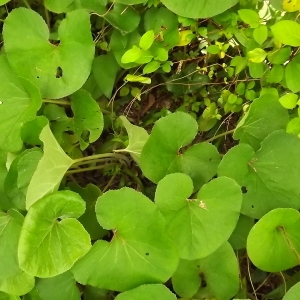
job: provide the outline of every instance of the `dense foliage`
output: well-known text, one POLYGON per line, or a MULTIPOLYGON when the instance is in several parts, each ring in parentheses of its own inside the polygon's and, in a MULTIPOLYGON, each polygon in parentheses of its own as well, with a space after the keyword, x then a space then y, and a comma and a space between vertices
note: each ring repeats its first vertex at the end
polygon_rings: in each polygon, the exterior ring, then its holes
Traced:
POLYGON ((300 299, 300 138, 300 53, 300 0, 114 0, 0 0, 1 28, 0 81, 0 300, 51 300, 101 300, 248 299, 300 299))

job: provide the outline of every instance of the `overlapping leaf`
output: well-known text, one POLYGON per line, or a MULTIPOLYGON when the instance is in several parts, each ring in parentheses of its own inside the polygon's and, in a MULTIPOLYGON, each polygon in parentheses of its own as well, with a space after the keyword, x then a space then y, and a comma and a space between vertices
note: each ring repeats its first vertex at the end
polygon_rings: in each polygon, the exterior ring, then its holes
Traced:
POLYGON ((178 173, 168 175, 158 183, 154 201, 162 213, 166 221, 166 232, 178 247, 181 258, 190 260, 204 257, 212 253, 225 242, 229 238, 235 227, 238 220, 242 199, 242 195, 239 187, 234 180, 225 177, 214 179, 202 187, 198 194, 196 199, 191 199, 187 198, 193 193, 193 185, 191 179, 185 174, 178 173))
POLYGON ((151 133, 149 138, 143 148, 140 159, 140 166, 145 176, 156 183, 166 175, 172 173, 181 172, 187 174, 192 178, 196 189, 200 187, 215 175, 217 166, 220 160, 218 151, 214 146, 208 143, 201 143, 193 145, 186 152, 182 151, 182 148, 190 144, 196 135, 198 130, 198 124, 192 117, 185 113, 181 112, 176 112, 165 117, 157 121, 151 133))
POLYGON ((89 235, 84 228, 76 218, 80 217, 85 211, 85 203, 78 194, 70 191, 61 191, 49 195, 39 200, 31 206, 26 217, 22 228, 19 242, 18 255, 19 263, 21 268, 31 275, 43 278, 52 277, 63 273, 71 268, 73 264, 89 250, 91 246, 89 235))
POLYGON ((164 231, 165 222, 154 204, 145 196, 129 188, 122 188, 121 190, 109 191, 99 197, 96 206, 96 212, 99 223, 106 229, 113 230, 114 236, 110 242, 101 240, 96 242, 88 253, 80 260, 75 265, 72 269, 76 280, 82 284, 95 286, 101 288, 119 291, 123 291, 134 288, 142 284, 151 283, 162 283, 169 279, 177 267, 178 259, 178 255, 176 247, 168 237, 164 231))
POLYGON ((49 30, 43 18, 35 11, 24 8, 17 8, 10 13, 6 19, 3 30, 3 35, 5 42, 5 48, 9 63, 18 75, 28 79, 40 88, 42 96, 48 98, 61 98, 71 94, 80 88, 89 76, 94 55, 94 45, 90 30, 89 14, 83 10, 77 10, 69 13, 61 23, 58 30, 59 40, 59 45, 54 45, 49 42, 49 30))
POLYGON ((260 218, 269 211, 275 208, 283 207, 300 208, 300 187, 298 183, 300 176, 300 140, 295 136, 280 130, 272 133, 261 143, 261 147, 256 153, 251 146, 245 144, 241 144, 231 149, 223 158, 218 171, 219 176, 226 176, 234 179, 243 188, 243 196, 242 213, 254 218, 260 218))

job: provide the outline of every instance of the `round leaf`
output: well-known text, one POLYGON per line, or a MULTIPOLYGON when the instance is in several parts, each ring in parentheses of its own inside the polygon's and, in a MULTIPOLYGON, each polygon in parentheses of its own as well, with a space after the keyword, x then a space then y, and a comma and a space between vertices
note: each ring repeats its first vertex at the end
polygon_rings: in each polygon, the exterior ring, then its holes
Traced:
POLYGON ((248 52, 247 55, 248 60, 254 63, 260 63, 264 61, 267 55, 267 54, 263 49, 259 48, 255 48, 255 49, 248 52))
POLYGON ((192 142, 198 131, 198 124, 192 117, 185 113, 181 112, 176 112, 165 117, 157 121, 154 126, 149 138, 145 144, 141 154, 141 158, 140 162, 141 168, 146 177, 156 183, 166 175, 172 173, 181 172, 190 176, 194 182, 195 188, 198 188, 208 181, 215 175, 216 169, 220 159, 217 149, 212 145, 208 143, 201 143, 193 145, 185 152, 181 154, 181 148, 186 146, 192 142))
POLYGON ((269 272, 280 272, 284 270, 289 269, 299 264, 300 244, 300 216, 297 210, 289 208, 279 208, 271 211, 265 215, 254 225, 249 234, 247 242, 247 250, 249 257, 253 263, 255 265, 262 270, 269 272))
POLYGON ((290 93, 283 95, 279 100, 279 101, 284 108, 289 109, 294 109, 296 107, 298 99, 298 95, 290 93))
POLYGON ((300 46, 300 23, 299 25, 296 21, 290 20, 281 20, 271 27, 271 29, 275 38, 280 42, 284 44, 296 47, 300 46))
POLYGON ((132 290, 119 294, 115 299, 116 300, 154 300, 152 299, 159 300, 175 300, 177 299, 175 295, 163 285, 159 284, 150 284, 148 285, 143 285, 136 288, 132 290))
POLYGON ((77 10, 67 14, 66 19, 62 20, 58 30, 60 44, 56 45, 49 43, 49 30, 43 18, 35 11, 24 8, 17 8, 10 13, 6 19, 3 30, 3 35, 5 42, 5 48, 8 58, 10 64, 18 75, 28 79, 40 88, 42 96, 46 98, 61 98, 71 94, 80 88, 84 84, 90 73, 92 63, 94 56, 94 45, 90 30, 89 14, 83 10, 77 10))
POLYGON ((163 218, 155 205, 144 195, 129 188, 122 188, 121 190, 109 191, 99 197, 96 206, 96 212, 99 223, 107 230, 113 230, 113 239, 109 242, 102 240, 97 241, 89 252, 80 260, 75 265, 72 270, 76 280, 82 284, 86 284, 101 288, 118 291, 125 291, 146 283, 162 283, 168 280, 174 272, 178 263, 178 255, 176 247, 170 240, 164 231, 165 223, 163 218))
POLYGON ((242 195, 239 186, 231 179, 223 177, 215 179, 204 185, 198 194, 196 199, 187 199, 193 193, 193 185, 191 179, 185 174, 178 173, 168 175, 159 182, 157 188, 155 196, 155 202, 162 213, 166 221, 166 232, 178 247, 181 258, 190 260, 204 257, 212 253, 226 241, 232 233, 237 223, 242 200, 242 195))
POLYGON ((20 267, 29 274, 44 278, 58 275, 70 269, 74 263, 88 251, 91 247, 89 235, 81 224, 76 219, 84 213, 85 207, 85 203, 78 194, 70 191, 61 191, 49 195, 39 200, 31 206, 25 218, 24 224, 22 228, 19 242, 18 255, 20 267))

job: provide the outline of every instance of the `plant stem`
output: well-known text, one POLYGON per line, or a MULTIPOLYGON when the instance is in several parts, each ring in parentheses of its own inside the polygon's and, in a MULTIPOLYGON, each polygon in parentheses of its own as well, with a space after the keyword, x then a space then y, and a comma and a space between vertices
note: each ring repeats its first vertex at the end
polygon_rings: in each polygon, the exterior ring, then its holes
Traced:
POLYGON ((120 158, 112 157, 108 157, 106 158, 102 158, 94 159, 86 161, 77 162, 77 163, 72 165, 73 167, 74 168, 75 168, 81 165, 88 164, 92 164, 106 162, 110 161, 114 159, 118 159, 120 158))
POLYGON ((235 129, 234 129, 227 131, 223 133, 217 135, 205 141, 206 142, 211 142, 219 138, 227 135, 230 134, 234 133, 235 129))
POLYGON ((85 172, 94 170, 103 169, 107 167, 111 167, 119 164, 117 163, 109 163, 111 164, 107 164, 93 167, 82 168, 73 170, 68 170, 66 173, 67 175, 77 173, 85 172))
POLYGON ((103 154, 99 154, 88 156, 81 158, 75 159, 73 165, 78 164, 78 163, 81 164, 83 163, 81 162, 92 161, 103 158, 114 158, 121 159, 127 162, 129 166, 130 162, 129 160, 125 155, 114 153, 105 153, 103 154))
POLYGON ((57 100, 47 99, 43 99, 43 102, 46 103, 60 104, 63 105, 71 105, 71 104, 69 101, 65 100, 57 100))
POLYGON ((31 8, 28 2, 26 1, 28 0, 23 0, 23 2, 28 9, 32 9, 31 8))

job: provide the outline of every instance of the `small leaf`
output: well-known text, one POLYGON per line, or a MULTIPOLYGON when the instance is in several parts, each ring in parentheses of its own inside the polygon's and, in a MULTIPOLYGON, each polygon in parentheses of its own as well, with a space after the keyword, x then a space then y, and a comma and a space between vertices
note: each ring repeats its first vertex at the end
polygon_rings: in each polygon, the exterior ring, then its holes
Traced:
POLYGON ((134 45, 131 49, 127 50, 123 55, 121 59, 121 62, 124 64, 134 62, 139 59, 142 53, 142 50, 138 47, 134 45))
POLYGON ((119 116, 120 120, 122 121, 123 125, 126 129, 128 136, 129 140, 129 144, 128 145, 125 149, 121 150, 116 150, 116 152, 124 151, 125 152, 129 152, 133 159, 139 164, 140 162, 140 158, 141 152, 145 144, 149 137, 149 135, 145 129, 141 127, 134 125, 133 125, 129 122, 125 116, 119 116))
POLYGON ((146 65, 143 69, 143 74, 148 74, 154 72, 158 69, 160 68, 160 62, 156 61, 152 61, 146 65))
POLYGON ((284 108, 289 109, 294 109, 296 107, 298 99, 298 95, 290 93, 288 93, 284 95, 279 99, 279 101, 284 108))
POLYGON ((119 294, 115 299, 116 300, 154 300, 152 299, 159 300, 175 300, 177 299, 175 295, 169 290, 168 290, 166 286, 159 284, 149 284, 147 285, 143 285, 136 288, 132 290, 119 294))
POLYGON ((28 210, 31 205, 46 195, 53 192, 57 190, 60 183, 62 179, 66 172, 73 163, 73 161, 70 157, 66 155, 57 142, 50 129, 48 124, 43 129, 40 135, 40 139, 44 144, 43 152, 44 152, 43 156, 39 162, 36 170, 33 175, 28 187, 26 198, 26 209, 28 210))
POLYGON ((235 56, 231 61, 230 65, 236 67, 235 72, 235 74, 238 74, 239 73, 246 68, 247 64, 247 59, 243 57, 239 56, 235 56))
POLYGON ((85 207, 85 203, 78 194, 70 191, 60 191, 49 195, 39 200, 31 206, 26 217, 22 228, 19 242, 18 255, 19 263, 21 268, 31 275, 43 278, 52 277, 61 274, 70 269, 77 260, 85 254, 91 247, 89 235, 81 224, 75 218, 79 217, 84 213, 85 207))
POLYGON ((189 44, 192 40, 194 37, 192 30, 184 30, 179 32, 180 40, 178 44, 175 46, 185 46, 189 44))
POLYGON ((275 38, 280 42, 284 44, 296 47, 300 46, 300 24, 294 21, 290 20, 281 20, 271 27, 271 29, 275 38))
MULTIPOLYGON (((300 63, 294 58, 293 60, 288 63, 285 69, 285 79, 287 87, 294 93, 296 93, 300 91, 300 82, 295 75, 296 73, 297 75, 300 71, 300 63)), ((299 58, 299 56, 295 57, 298 58, 299 58)))
POLYGON ((261 45, 265 42, 268 36, 268 29, 266 25, 259 25, 258 27, 254 29, 253 33, 253 37, 256 42, 261 45))
POLYGON ((151 79, 147 77, 145 77, 138 75, 127 74, 125 78, 124 79, 125 81, 134 82, 139 82, 145 84, 151 84, 151 79))
POLYGON ((263 49, 259 48, 255 48, 257 49, 252 50, 247 53, 247 56, 248 60, 254 63, 260 63, 264 61, 266 57, 267 54, 263 49))
POLYGON ((166 49, 162 48, 158 48, 155 53, 155 55, 154 59, 158 60, 162 62, 166 61, 167 59, 168 61, 168 51, 166 49))
POLYGON ((238 11, 238 13, 243 22, 250 25, 252 28, 258 27, 260 20, 258 13, 256 11, 248 9, 242 9, 238 11))
POLYGON ((143 34, 143 35, 140 40, 139 45, 140 48, 144 50, 148 50, 150 48, 154 41, 154 37, 155 35, 153 30, 150 30, 143 34))
POLYGON ((267 57, 269 61, 273 64, 283 64, 288 61, 291 54, 291 47, 282 47, 284 48, 277 49, 268 53, 267 57))

